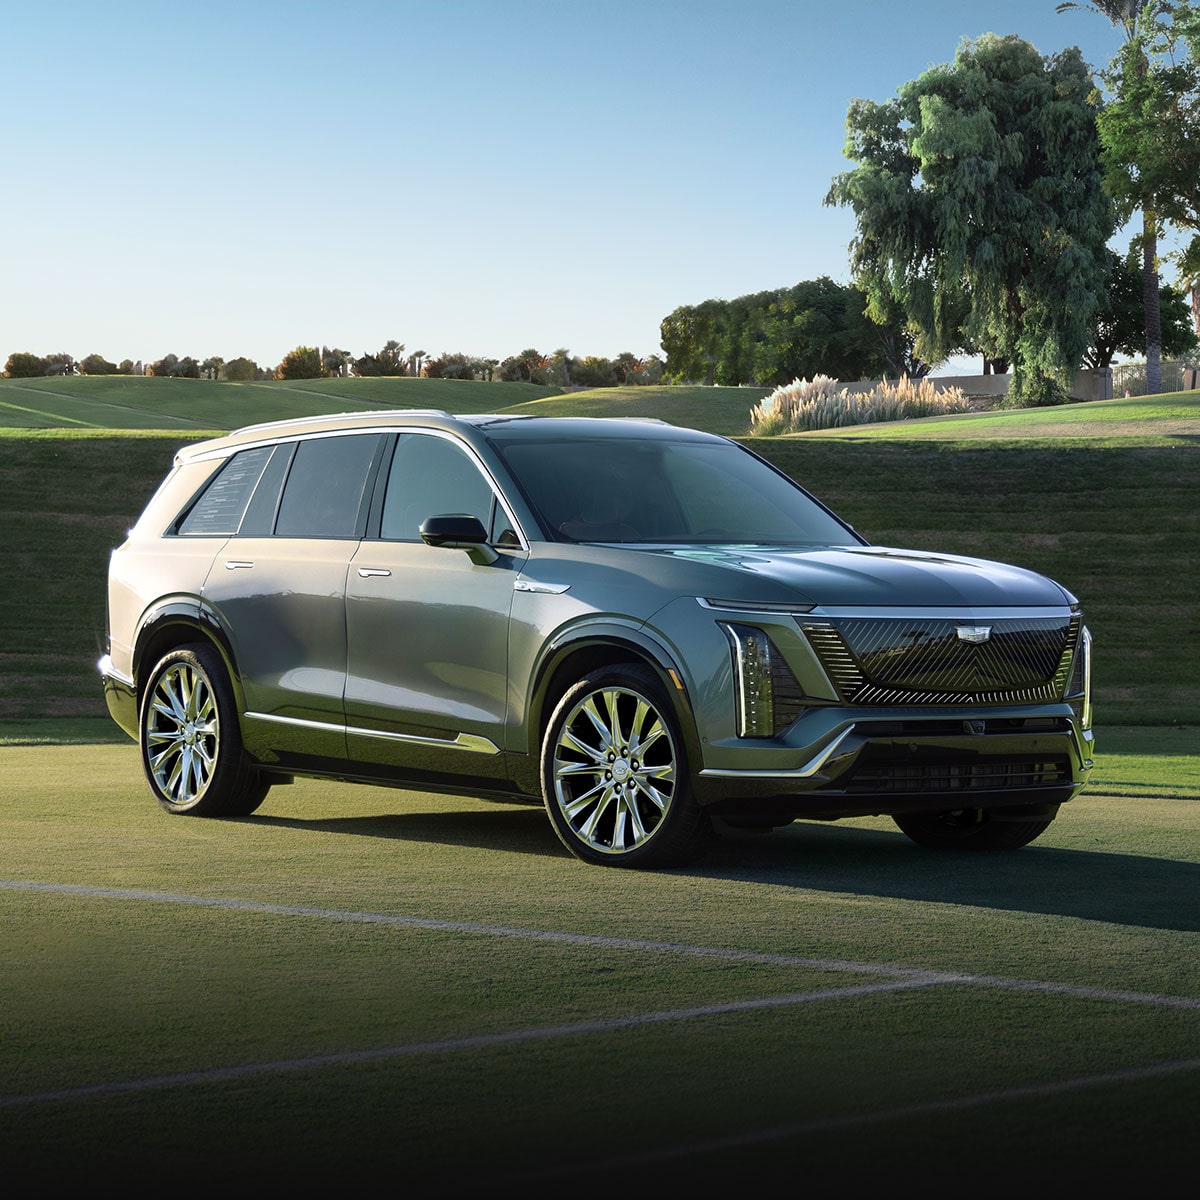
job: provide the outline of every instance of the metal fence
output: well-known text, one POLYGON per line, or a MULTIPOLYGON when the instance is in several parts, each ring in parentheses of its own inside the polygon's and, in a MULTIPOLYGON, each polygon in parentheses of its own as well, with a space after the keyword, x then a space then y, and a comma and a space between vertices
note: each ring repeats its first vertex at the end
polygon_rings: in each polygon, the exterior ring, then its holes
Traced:
MULTIPOLYGON (((1200 363, 1190 360, 1173 360, 1161 362, 1161 392, 1167 392, 1200 389, 1200 363)), ((1114 397, 1133 397, 1146 395, 1146 364, 1142 362, 1132 362, 1112 366, 1112 393, 1114 397)))

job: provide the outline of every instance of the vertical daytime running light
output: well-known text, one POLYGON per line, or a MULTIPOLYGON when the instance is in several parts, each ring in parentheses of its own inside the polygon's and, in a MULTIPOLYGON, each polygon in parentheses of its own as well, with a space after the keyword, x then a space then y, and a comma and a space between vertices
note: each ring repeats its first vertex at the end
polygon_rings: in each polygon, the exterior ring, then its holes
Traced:
POLYGON ((770 738, 775 735, 774 722, 775 709, 772 670, 772 645, 765 632, 754 627, 721 622, 721 626, 730 642, 732 648, 737 708, 737 732, 740 737, 770 738))

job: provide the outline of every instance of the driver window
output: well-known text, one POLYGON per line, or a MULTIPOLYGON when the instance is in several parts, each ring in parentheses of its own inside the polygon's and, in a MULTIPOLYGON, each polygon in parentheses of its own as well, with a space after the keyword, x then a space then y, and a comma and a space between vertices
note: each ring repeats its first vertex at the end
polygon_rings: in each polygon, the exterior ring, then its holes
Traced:
POLYGON ((398 437, 389 472, 382 514, 381 538, 395 540, 420 541, 419 525, 429 516, 454 513, 475 515, 490 531, 493 511, 493 493, 490 485, 476 465, 460 447, 445 438, 417 433, 405 433, 398 437))

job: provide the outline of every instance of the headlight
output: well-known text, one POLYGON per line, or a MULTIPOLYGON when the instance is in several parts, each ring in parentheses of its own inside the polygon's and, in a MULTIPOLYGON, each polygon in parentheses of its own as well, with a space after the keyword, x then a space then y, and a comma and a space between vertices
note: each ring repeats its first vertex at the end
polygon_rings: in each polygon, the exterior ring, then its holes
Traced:
POLYGON ((792 724, 804 707, 804 692, 785 660, 763 630, 752 626, 720 622, 732 648, 737 716, 737 732, 740 737, 768 738, 777 736, 792 724))

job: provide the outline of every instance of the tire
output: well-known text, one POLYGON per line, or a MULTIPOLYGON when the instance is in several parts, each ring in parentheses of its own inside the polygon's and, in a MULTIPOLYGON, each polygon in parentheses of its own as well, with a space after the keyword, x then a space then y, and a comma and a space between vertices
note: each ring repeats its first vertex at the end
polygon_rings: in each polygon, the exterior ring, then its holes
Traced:
POLYGON ((232 688, 220 655, 207 643, 179 647, 162 657, 152 671, 140 702, 139 737, 144 773, 151 791, 162 807, 171 813, 204 816, 246 816, 259 807, 270 785, 244 754, 232 688))
POLYGON ((698 856, 712 832, 709 821, 694 799, 684 742, 675 715, 655 675, 647 668, 633 663, 597 669, 568 689, 556 706, 544 736, 541 757, 542 788, 546 809, 558 837, 573 855, 592 864, 641 868, 683 865, 698 856))
POLYGON ((1032 842, 1045 831, 1053 821, 1053 816, 1019 820, 998 818, 995 813, 985 809, 964 809, 937 813, 917 813, 894 815, 893 820, 903 833, 915 843, 923 847, 940 850, 971 851, 997 851, 1018 849, 1032 842))

